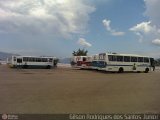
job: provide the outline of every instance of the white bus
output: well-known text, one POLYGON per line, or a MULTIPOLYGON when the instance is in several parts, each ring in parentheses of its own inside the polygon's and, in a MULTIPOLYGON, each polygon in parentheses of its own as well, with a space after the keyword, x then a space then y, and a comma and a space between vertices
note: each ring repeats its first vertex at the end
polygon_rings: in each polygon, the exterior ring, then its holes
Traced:
POLYGON ((49 69, 56 66, 57 62, 56 64, 56 59, 58 58, 52 57, 44 57, 28 56, 12 56, 12 57, 9 64, 10 64, 11 67, 16 68, 43 68, 41 67, 49 69))
POLYGON ((151 67, 153 63, 154 59, 147 56, 136 55, 132 54, 124 54, 108 53, 103 53, 99 54, 99 65, 98 63, 99 70, 110 71, 115 72, 119 72, 121 73, 125 71, 129 71, 142 72, 148 73, 151 69, 151 67))
POLYGON ((90 68, 97 70, 98 68, 99 59, 99 55, 97 54, 96 54, 92 56, 92 61, 91 65, 92 67, 90 68))

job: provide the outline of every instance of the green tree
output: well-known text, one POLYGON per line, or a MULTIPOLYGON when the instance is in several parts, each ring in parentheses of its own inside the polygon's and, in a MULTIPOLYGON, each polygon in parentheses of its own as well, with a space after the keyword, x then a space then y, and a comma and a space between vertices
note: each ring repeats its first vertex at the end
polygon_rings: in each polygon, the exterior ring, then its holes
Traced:
POLYGON ((88 51, 84 49, 80 50, 82 49, 78 49, 77 51, 73 51, 72 55, 75 56, 87 56, 88 51))

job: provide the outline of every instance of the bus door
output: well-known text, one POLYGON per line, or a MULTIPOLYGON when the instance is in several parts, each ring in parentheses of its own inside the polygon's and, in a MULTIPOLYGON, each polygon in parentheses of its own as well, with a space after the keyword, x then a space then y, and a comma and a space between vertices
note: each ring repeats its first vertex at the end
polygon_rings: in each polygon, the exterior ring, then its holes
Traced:
POLYGON ((51 63, 53 67, 55 64, 55 60, 53 58, 49 58, 48 60, 49 64, 51 63))
POLYGON ((150 58, 150 70, 152 68, 154 72, 155 68, 155 63, 154 58, 150 58))
POLYGON ((85 67, 87 63, 87 58, 86 57, 82 57, 81 66, 85 67))
POLYGON ((53 59, 53 66, 56 67, 57 67, 58 61, 58 59, 53 59))

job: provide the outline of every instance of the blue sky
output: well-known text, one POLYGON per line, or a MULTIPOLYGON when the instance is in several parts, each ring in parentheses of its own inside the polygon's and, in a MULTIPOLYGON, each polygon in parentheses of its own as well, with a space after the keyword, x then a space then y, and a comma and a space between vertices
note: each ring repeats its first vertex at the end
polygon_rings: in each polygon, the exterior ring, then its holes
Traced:
POLYGON ((60 57, 62 58, 71 56, 73 51, 79 48, 84 48, 88 50, 90 55, 105 52, 129 53, 147 55, 154 57, 160 57, 160 14, 158 14, 160 2, 159 0, 34 0, 30 1, 26 0, 0 0, 0 51, 8 52, 13 53, 17 53, 23 55, 50 55, 60 57))

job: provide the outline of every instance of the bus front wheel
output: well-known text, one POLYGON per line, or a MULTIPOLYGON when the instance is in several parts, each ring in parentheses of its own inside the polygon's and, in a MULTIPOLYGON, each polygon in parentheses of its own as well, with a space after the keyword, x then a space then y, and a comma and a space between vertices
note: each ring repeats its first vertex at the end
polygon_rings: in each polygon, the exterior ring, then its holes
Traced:
POLYGON ((119 69, 118 73, 123 73, 124 71, 122 67, 120 68, 119 69))

